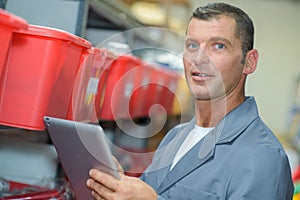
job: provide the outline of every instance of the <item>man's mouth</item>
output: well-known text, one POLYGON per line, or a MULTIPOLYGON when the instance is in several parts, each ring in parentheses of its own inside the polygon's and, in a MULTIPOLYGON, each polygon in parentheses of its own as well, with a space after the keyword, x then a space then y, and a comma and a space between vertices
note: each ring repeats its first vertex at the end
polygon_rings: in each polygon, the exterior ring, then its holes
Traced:
POLYGON ((204 77, 209 77, 210 75, 206 73, 194 72, 192 74, 193 76, 204 77))
POLYGON ((210 73, 205 72, 196 70, 193 70, 191 73, 193 81, 200 82, 207 81, 214 76, 210 73))

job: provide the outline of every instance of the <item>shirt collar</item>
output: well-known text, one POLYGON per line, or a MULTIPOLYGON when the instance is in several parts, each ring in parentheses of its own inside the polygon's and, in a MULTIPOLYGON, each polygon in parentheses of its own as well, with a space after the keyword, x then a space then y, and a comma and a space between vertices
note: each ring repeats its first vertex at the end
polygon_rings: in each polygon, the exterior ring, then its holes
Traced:
POLYGON ((230 112, 218 123, 217 128, 216 130, 220 132, 219 139, 218 137, 217 143, 223 143, 230 142, 234 139, 253 121, 257 118, 258 118, 258 111, 255 99, 254 97, 246 97, 246 100, 241 104, 230 112))
MULTIPOLYGON (((203 142, 199 154, 200 158, 206 157, 212 153, 214 148, 216 144, 228 143, 230 142, 241 134, 243 130, 245 130, 248 125, 258 117, 258 112, 256 103, 254 97, 246 97, 245 101, 230 112, 219 122, 215 128, 211 131, 203 138, 203 142)), ((187 128, 192 129, 196 122, 194 117, 190 122, 187 128)))

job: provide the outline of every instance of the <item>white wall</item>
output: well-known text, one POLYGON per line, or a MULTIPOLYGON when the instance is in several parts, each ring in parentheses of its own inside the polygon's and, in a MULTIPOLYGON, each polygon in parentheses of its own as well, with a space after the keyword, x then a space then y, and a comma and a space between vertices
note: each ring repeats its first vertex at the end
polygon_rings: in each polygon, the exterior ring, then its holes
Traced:
MULTIPOLYGON (((249 76, 247 86, 247 95, 254 95, 258 103, 260 113, 265 122, 269 125, 271 129, 277 133, 284 133, 286 130, 286 119, 287 113, 293 101, 294 83, 295 80, 300 74, 300 1, 298 3, 286 0, 277 1, 265 0, 254 0, 248 1, 229 0, 223 1, 239 7, 246 11, 253 20, 255 28, 255 48, 259 49, 260 57, 257 71, 249 76)), ((214 1, 208 0, 191 0, 193 9, 197 7, 214 1)))

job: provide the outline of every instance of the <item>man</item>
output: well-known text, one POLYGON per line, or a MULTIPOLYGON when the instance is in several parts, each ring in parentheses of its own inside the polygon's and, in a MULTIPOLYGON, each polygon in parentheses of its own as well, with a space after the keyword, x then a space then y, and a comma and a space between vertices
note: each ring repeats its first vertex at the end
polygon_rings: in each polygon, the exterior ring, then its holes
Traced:
POLYGON ((245 97, 245 83, 247 75, 255 71, 258 60, 258 52, 253 47, 254 28, 251 19, 240 9, 224 3, 213 3, 195 10, 187 28, 184 55, 184 64, 186 81, 195 100, 195 118, 188 123, 179 125, 172 129, 162 141, 156 152, 152 163, 139 179, 121 175, 121 179, 117 180, 97 170, 91 170, 90 174, 91 178, 87 183, 96 199, 164 199, 239 200, 243 199, 252 200, 291 200, 293 193, 293 186, 288 159, 283 148, 271 131, 259 117, 254 97, 245 97))

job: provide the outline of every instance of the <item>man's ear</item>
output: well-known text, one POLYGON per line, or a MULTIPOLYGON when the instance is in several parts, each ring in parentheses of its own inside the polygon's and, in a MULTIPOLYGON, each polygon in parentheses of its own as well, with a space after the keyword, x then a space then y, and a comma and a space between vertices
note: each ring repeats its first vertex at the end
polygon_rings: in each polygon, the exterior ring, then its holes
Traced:
POLYGON ((257 50, 255 49, 253 49, 247 52, 245 61, 243 73, 245 74, 249 74, 253 73, 256 69, 258 61, 259 55, 257 50))

